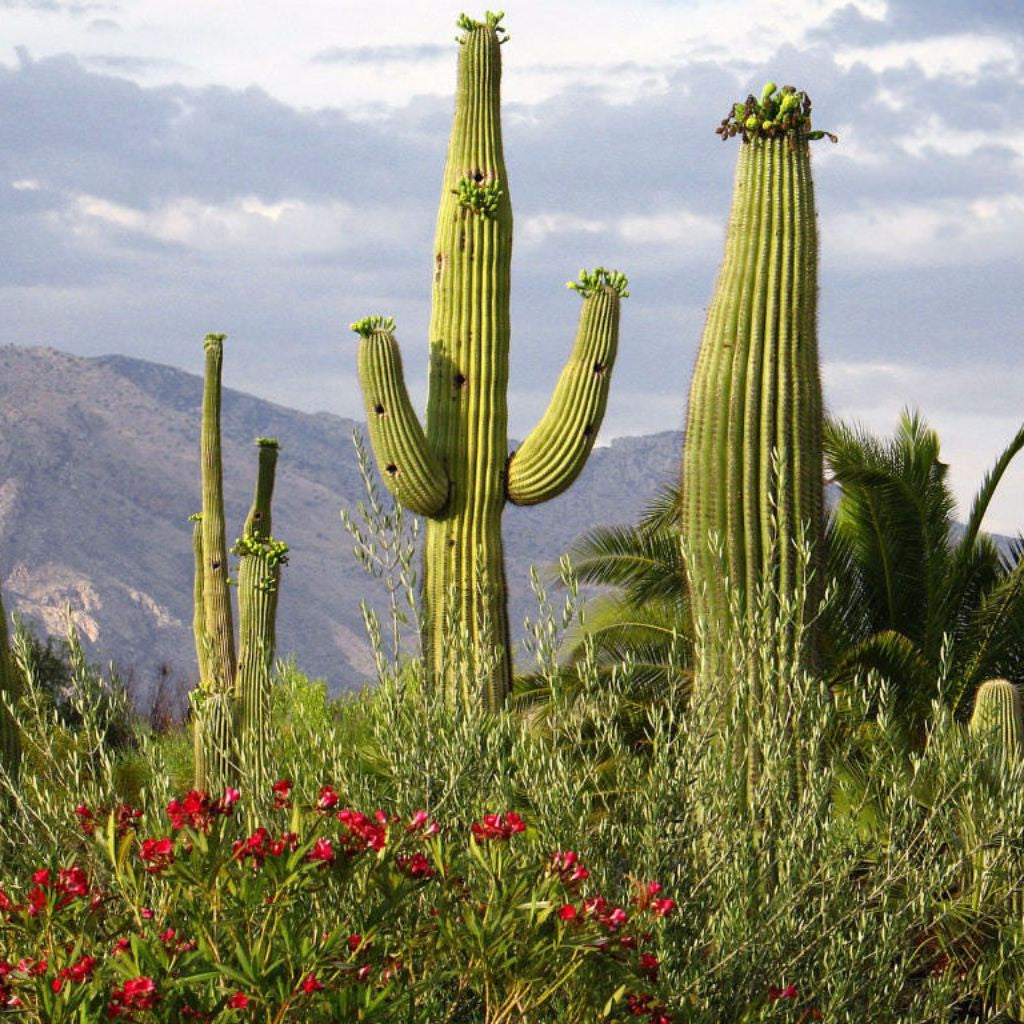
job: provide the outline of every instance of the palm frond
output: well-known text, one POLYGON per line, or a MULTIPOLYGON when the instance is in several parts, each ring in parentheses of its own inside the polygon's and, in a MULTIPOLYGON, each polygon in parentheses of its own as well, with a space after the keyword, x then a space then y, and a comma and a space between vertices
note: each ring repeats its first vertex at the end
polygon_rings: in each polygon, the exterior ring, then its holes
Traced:
POLYGON ((677 594, 684 588, 684 574, 679 534, 676 530, 647 531, 628 526, 609 526, 592 529, 572 545, 567 555, 580 582, 619 587, 634 603, 677 594))

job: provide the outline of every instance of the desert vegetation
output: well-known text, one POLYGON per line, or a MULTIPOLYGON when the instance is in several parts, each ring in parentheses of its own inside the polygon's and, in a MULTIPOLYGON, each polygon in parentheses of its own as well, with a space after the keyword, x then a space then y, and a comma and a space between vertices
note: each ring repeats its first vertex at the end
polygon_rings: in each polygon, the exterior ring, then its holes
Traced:
POLYGON ((154 1021, 652 1022, 938 1022, 1024 1019, 1024 571, 1020 543, 1003 551, 981 529, 993 492, 1024 442, 1024 428, 997 458, 960 529, 935 433, 909 411, 890 440, 825 417, 816 342, 817 230, 810 150, 831 136, 813 126, 808 94, 772 83, 727 110, 716 131, 740 149, 726 250, 691 384, 681 469, 637 525, 595 528, 546 576, 538 573, 524 659, 512 658, 500 524, 505 503, 538 504, 570 486, 590 454, 607 400, 627 282, 619 270, 586 270, 570 285, 583 301, 576 341, 545 415, 516 452, 506 454, 511 210, 500 133, 501 14, 459 19, 459 79, 433 259, 430 390, 425 427, 411 407, 392 319, 379 313, 354 322, 372 457, 357 438, 367 498, 342 515, 370 587, 384 588, 386 616, 364 609, 377 674, 358 695, 333 699, 293 661, 276 661, 275 612, 287 578, 287 546, 271 532, 277 442, 260 438, 252 505, 233 548, 226 541, 219 421, 224 336, 207 336, 193 586, 198 677, 186 724, 148 723, 131 708, 117 679, 88 666, 74 633, 46 644, 0 621, 0 1017, 35 1022, 154 1021), (825 502, 826 468, 838 495, 825 502))

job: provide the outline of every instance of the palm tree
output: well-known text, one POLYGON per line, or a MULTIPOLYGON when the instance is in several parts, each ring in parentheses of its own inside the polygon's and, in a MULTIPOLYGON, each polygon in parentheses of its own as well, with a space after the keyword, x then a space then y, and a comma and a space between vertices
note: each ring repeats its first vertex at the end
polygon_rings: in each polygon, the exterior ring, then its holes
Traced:
MULTIPOLYGON (((564 677, 570 678, 578 662, 592 656, 599 676, 607 676, 628 661, 631 672, 631 690, 638 712, 663 695, 687 687, 692 659, 692 626, 681 553, 678 488, 669 484, 652 499, 635 525, 595 527, 577 540, 566 554, 578 582, 608 588, 588 601, 583 622, 568 632, 563 643, 564 677)), ((517 679, 516 689, 521 702, 534 703, 544 699, 542 680, 536 677, 517 679)))
POLYGON ((827 548, 830 575, 837 581, 836 598, 826 615, 829 671, 833 685, 846 686, 871 669, 889 684, 894 702, 912 735, 920 730, 942 681, 943 699, 964 716, 981 681, 994 675, 1020 679, 1024 663, 1024 563, 1020 541, 1004 555, 980 528, 994 493, 1011 460, 1024 446, 1024 425, 983 480, 962 533, 954 521, 955 503, 947 481, 937 436, 916 413, 903 412, 893 440, 881 441, 861 429, 833 420, 826 425, 825 454, 841 494, 829 524, 827 548))

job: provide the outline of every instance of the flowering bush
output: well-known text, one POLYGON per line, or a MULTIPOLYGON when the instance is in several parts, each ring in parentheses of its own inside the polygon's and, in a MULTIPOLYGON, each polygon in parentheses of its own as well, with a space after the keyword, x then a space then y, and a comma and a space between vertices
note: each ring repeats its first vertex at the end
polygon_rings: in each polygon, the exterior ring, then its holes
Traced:
POLYGON ((675 906, 656 882, 637 886, 625 907, 586 889, 590 874, 572 850, 541 854, 515 812, 484 814, 465 831, 444 828, 421 809, 405 818, 378 810, 370 816, 343 806, 334 788, 324 786, 316 803, 300 808, 292 798, 290 782, 273 787, 273 805, 282 820, 248 830, 235 813, 240 793, 230 789, 219 800, 194 790, 167 803, 167 834, 144 836, 138 830, 142 814, 125 806, 106 813, 82 805, 75 811, 84 840, 81 862, 38 869, 22 885, 0 890, 0 1006, 29 1020, 66 1021, 386 1020, 422 1009, 442 991, 453 1010, 493 1023, 520 1020, 544 1006, 564 1003, 568 1020, 640 1018, 663 1024, 670 1019, 663 1001, 651 993, 659 978, 653 933, 675 906))

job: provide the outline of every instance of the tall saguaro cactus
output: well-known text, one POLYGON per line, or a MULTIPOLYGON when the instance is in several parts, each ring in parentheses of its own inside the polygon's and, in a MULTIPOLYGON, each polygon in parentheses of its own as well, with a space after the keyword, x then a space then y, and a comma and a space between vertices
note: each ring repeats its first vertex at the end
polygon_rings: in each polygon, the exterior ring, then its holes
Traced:
POLYGON ((428 409, 425 432, 411 408, 390 318, 372 317, 352 325, 361 336, 358 360, 372 446, 386 485, 404 506, 428 519, 424 553, 424 652, 431 675, 451 700, 483 701, 490 710, 501 706, 511 687, 511 657, 500 521, 505 501, 523 505, 545 501, 568 487, 584 466, 603 416, 617 343, 620 298, 627 294, 624 276, 600 268, 573 285, 584 299, 575 346, 544 417, 516 453, 507 458, 507 393, 510 325, 509 300, 512 218, 500 127, 501 15, 489 12, 483 22, 462 16, 455 114, 443 178, 434 249, 428 409), (455 626, 468 635, 470 664, 452 665, 446 639, 455 626), (483 675, 483 694, 469 692, 470 680, 483 675))
POLYGON ((275 653, 275 626, 280 568, 287 560, 287 546, 271 536, 271 504, 279 445, 275 439, 258 438, 259 457, 254 499, 240 537, 232 550, 239 558, 239 656, 236 661, 225 530, 220 429, 221 383, 224 335, 210 334, 204 341, 206 359, 201 430, 202 512, 194 517, 195 605, 193 624, 201 685, 194 699, 194 743, 196 787, 210 791, 237 783, 242 762, 257 775, 249 781, 259 784, 265 771, 271 671, 275 653))
MULTIPOLYGON (((777 594, 780 606, 799 609, 798 594, 814 600, 820 592, 817 565, 823 530, 822 400, 816 331, 817 236, 808 142, 828 134, 811 130, 809 97, 788 86, 780 91, 770 82, 760 96, 737 105, 717 130, 723 139, 739 136, 742 142, 724 258, 707 319, 691 386, 686 425, 682 483, 682 515, 695 617, 705 624, 710 653, 696 679, 697 688, 713 686, 721 669, 712 652, 728 644, 735 608, 728 607, 726 576, 742 620, 752 613, 747 600, 766 585, 777 594), (804 539, 811 559, 801 558, 797 542, 804 539)), ((808 668, 815 664, 813 633, 791 621, 779 623, 780 654, 808 668)))

